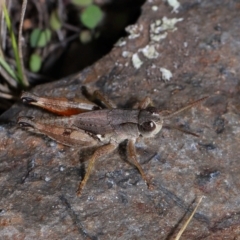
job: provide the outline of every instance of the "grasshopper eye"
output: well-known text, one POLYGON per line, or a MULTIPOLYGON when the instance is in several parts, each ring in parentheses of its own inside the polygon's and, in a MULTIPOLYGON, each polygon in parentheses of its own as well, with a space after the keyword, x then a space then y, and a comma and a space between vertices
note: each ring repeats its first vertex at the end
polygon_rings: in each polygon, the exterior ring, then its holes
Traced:
POLYGON ((156 126, 156 124, 152 121, 146 121, 148 122, 143 122, 139 127, 141 131, 147 132, 151 132, 151 131, 155 130, 156 126))

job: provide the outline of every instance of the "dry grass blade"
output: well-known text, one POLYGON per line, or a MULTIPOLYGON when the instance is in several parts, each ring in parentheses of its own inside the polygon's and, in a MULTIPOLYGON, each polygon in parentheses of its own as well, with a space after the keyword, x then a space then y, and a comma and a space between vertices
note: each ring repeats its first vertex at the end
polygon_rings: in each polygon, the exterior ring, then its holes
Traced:
POLYGON ((179 240, 185 230, 189 224, 195 213, 201 202, 203 198, 203 195, 199 200, 194 210, 188 219, 182 227, 176 237, 175 240, 179 240))
POLYGON ((0 91, 0 98, 9 99, 15 99, 16 101, 16 97, 13 96, 13 95, 5 93, 1 93, 0 91))
POLYGON ((23 61, 22 46, 22 40, 21 42, 22 36, 22 31, 24 18, 27 4, 27 0, 24 0, 22 5, 21 16, 19 29, 18 36, 18 47, 20 63, 22 71, 22 80, 24 84, 26 87, 30 85, 29 84, 26 77, 23 61))

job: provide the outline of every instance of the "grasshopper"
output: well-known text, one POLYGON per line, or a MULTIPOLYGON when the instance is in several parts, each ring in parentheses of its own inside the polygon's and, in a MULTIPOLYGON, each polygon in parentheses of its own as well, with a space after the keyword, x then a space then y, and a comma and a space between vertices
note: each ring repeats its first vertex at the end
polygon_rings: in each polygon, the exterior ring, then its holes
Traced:
MULTIPOLYGON (((98 99, 107 108, 103 108, 93 102, 86 100, 79 102, 72 101, 62 98, 48 98, 40 97, 28 92, 22 93, 21 100, 25 103, 37 106, 62 116, 55 116, 48 118, 35 119, 32 117, 27 117, 23 116, 18 118, 18 123, 20 127, 26 130, 46 135, 51 138, 60 143, 69 146, 80 147, 99 146, 90 158, 86 173, 83 179, 79 184, 77 191, 77 195, 79 196, 86 184, 93 169, 96 160, 103 156, 108 154, 115 150, 122 141, 127 140, 127 152, 132 164, 136 167, 149 188, 152 188, 150 181, 138 161, 135 148, 135 141, 139 138, 150 138, 159 133, 164 125, 164 120, 172 117, 182 112, 195 106, 207 98, 207 96, 198 100, 175 112, 167 114, 153 107, 150 98, 146 98, 140 102, 137 109, 119 109, 107 98, 98 91, 93 93, 94 99, 98 99)), ((196 135, 190 132, 184 131, 191 134, 196 135)))

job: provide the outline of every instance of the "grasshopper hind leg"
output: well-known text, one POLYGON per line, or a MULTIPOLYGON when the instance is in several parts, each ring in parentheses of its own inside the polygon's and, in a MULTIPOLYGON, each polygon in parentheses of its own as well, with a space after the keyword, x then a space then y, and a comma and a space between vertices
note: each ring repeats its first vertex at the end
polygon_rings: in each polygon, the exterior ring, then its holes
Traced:
POLYGON ((93 94, 90 94, 88 90, 84 85, 82 88, 82 92, 85 97, 92 102, 93 102, 100 106, 105 108, 112 109, 116 108, 116 105, 105 95, 101 92, 97 90, 94 91, 93 94))
POLYGON ((93 96, 97 99, 101 101, 108 109, 112 109, 116 108, 116 106, 112 101, 99 91, 95 90, 97 91, 94 91, 93 96))
POLYGON ((78 114, 83 112, 90 111, 97 109, 99 109, 99 107, 93 103, 85 99, 76 99, 73 101, 71 101, 65 98, 59 98, 41 97, 29 92, 23 92, 21 98, 23 102, 24 103, 40 107, 41 108, 45 109, 53 113, 64 116, 69 116, 78 114))

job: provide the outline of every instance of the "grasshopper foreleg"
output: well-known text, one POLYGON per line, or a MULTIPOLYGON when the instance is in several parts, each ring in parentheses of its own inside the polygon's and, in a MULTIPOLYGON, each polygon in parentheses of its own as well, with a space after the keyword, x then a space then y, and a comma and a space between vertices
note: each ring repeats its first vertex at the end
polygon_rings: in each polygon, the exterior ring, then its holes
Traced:
POLYGON ((142 99, 138 105, 138 109, 147 109, 145 108, 149 107, 153 106, 153 102, 152 102, 151 98, 147 97, 146 96, 143 100, 142 99))
POLYGON ((135 149, 135 145, 133 140, 128 140, 127 148, 128 154, 131 160, 132 160, 131 163, 137 168, 141 175, 143 179, 146 183, 149 189, 152 189, 153 187, 143 170, 141 166, 137 160, 136 150, 135 149))
POLYGON ((106 155, 113 151, 118 146, 112 143, 108 143, 110 144, 104 145, 100 147, 94 152, 89 161, 89 162, 86 173, 83 179, 80 183, 77 191, 77 195, 80 196, 83 189, 86 184, 87 180, 88 180, 90 175, 92 171, 96 160, 104 155, 106 155))

